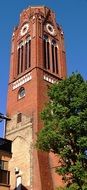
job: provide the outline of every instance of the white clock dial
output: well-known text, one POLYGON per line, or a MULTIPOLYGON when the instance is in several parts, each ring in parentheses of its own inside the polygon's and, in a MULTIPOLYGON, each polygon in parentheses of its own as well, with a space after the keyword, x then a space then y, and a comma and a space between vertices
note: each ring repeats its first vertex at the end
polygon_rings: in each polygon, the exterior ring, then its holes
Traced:
POLYGON ((52 35, 55 35, 56 33, 54 28, 53 25, 52 25, 49 23, 47 23, 46 26, 47 31, 52 35))
POLYGON ((25 35, 27 32, 29 28, 29 24, 27 23, 23 25, 20 32, 21 36, 25 35))

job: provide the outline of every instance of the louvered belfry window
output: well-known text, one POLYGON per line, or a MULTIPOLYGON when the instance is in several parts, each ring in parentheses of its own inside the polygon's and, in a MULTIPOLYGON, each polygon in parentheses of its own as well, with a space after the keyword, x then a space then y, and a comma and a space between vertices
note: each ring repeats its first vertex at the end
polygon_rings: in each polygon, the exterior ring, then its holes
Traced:
POLYGON ((18 62, 17 71, 17 75, 21 74, 21 73, 31 67, 31 38, 29 35, 24 42, 23 40, 20 44, 19 42, 18 49, 18 62))
POLYGON ((23 42, 21 42, 18 47, 18 63, 17 74, 19 74, 23 72, 23 61, 24 53, 24 49, 23 42))
POLYGON ((29 68, 30 68, 31 64, 31 37, 29 35, 26 39, 25 48, 25 70, 29 68))
POLYGON ((58 74, 58 48, 55 40, 52 40, 51 45, 52 59, 52 72, 56 74, 58 74))
POLYGON ((45 34, 43 37, 43 47, 44 55, 43 53, 44 57, 44 69, 49 70, 53 73, 56 74, 58 74, 58 47, 55 39, 53 39, 47 38, 49 37, 45 34))
POLYGON ((43 42, 44 46, 43 44, 44 49, 43 47, 44 51, 44 68, 49 70, 50 68, 50 53, 49 49, 50 47, 48 37, 49 36, 45 35, 43 37, 43 42))

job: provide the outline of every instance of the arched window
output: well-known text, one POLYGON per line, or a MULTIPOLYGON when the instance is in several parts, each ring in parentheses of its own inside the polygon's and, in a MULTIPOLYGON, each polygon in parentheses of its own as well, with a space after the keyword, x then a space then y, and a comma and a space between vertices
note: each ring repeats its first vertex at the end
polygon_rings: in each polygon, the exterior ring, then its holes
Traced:
POLYGON ((51 44, 52 58, 52 72, 58 74, 58 50, 57 45, 55 40, 53 39, 51 44))
POLYGON ((55 47, 55 60, 56 70, 56 74, 58 74, 58 49, 59 48, 55 47))
POLYGON ((17 74, 21 73, 20 72, 20 48, 18 48, 18 61, 17 74))
POLYGON ((16 178, 16 188, 17 190, 21 190, 22 188, 22 180, 21 175, 18 175, 16 178))
POLYGON ((45 35, 43 37, 43 42, 44 56, 44 68, 46 69, 50 69, 50 59, 49 46, 49 42, 48 37, 49 36, 45 35))
POLYGON ((56 45, 56 42, 53 38, 52 43, 54 45, 56 45))
POLYGON ((23 42, 21 42, 18 47, 18 61, 17 74, 19 74, 23 72, 23 59, 24 49, 23 42))
POLYGON ((18 99, 20 99, 24 97, 25 95, 25 88, 23 87, 21 87, 18 92, 18 99))
POLYGON ((54 49, 54 44, 52 42, 51 46, 52 52, 52 72, 55 73, 55 62, 54 49))
POLYGON ((31 37, 29 35, 26 39, 25 50, 25 70, 29 68, 31 65, 31 37))

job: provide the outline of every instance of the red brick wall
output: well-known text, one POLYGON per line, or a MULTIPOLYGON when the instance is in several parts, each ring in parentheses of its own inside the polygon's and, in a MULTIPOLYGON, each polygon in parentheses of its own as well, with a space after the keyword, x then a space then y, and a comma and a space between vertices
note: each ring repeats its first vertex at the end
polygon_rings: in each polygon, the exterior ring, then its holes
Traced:
MULTIPOLYGON (((15 113, 20 112, 27 115, 31 115, 33 118, 33 135, 34 143, 36 138, 36 134, 42 126, 42 123, 40 117, 40 113, 48 99, 47 94, 47 86, 51 84, 50 83, 44 80, 44 74, 49 75, 49 77, 51 77, 55 79, 64 78, 66 75, 66 63, 65 59, 64 40, 61 28, 58 28, 56 24, 55 17, 54 13, 50 10, 50 13, 48 14, 49 9, 45 7, 32 7, 23 11, 20 17, 20 21, 19 25, 17 29, 15 29, 14 34, 12 38, 12 42, 14 47, 14 49, 11 53, 10 73, 9 78, 8 94, 7 101, 7 115, 10 117, 15 114, 15 113), (51 73, 51 70, 49 71, 44 70, 43 67, 43 34, 47 32, 45 28, 45 23, 51 21, 52 21, 56 31, 56 35, 55 37, 48 34, 49 38, 51 39, 55 38, 58 43, 58 50, 59 72, 60 73, 56 74, 51 73), (26 71, 19 76, 17 76, 17 47, 19 43, 21 40, 25 40, 27 34, 22 37, 20 36, 20 32, 21 28, 25 22, 29 22, 29 28, 28 33, 30 34, 31 38, 31 68, 26 71), (19 87, 14 90, 12 89, 13 83, 24 75, 27 73, 25 72, 31 72, 32 79, 28 82, 23 85, 22 85, 25 89, 25 97, 19 100, 18 99, 18 92, 20 88, 21 87, 19 87)), ((54 190, 52 178, 52 176, 54 181, 55 179, 55 175, 53 178, 52 173, 50 169, 49 160, 49 155, 46 153, 37 152, 35 149, 33 152, 34 159, 33 168, 33 190, 49 190, 47 189, 54 190), (38 180, 38 176, 40 177, 38 180)))

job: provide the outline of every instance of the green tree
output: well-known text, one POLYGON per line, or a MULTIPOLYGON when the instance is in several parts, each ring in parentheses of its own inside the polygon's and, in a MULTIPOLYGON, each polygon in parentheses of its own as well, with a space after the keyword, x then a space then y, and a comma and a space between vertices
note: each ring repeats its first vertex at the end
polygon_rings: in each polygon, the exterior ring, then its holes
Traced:
POLYGON ((51 152, 60 156, 60 160, 61 166, 56 168, 56 172, 63 176, 62 177, 65 182, 67 182, 67 185, 65 189, 70 190, 87 190, 87 81, 85 81, 79 73, 73 73, 71 76, 64 80, 58 82, 58 84, 55 84, 50 87, 48 91, 49 101, 45 108, 41 114, 42 119, 44 123, 44 126, 39 133, 37 137, 37 141, 36 145, 39 150, 51 152))

